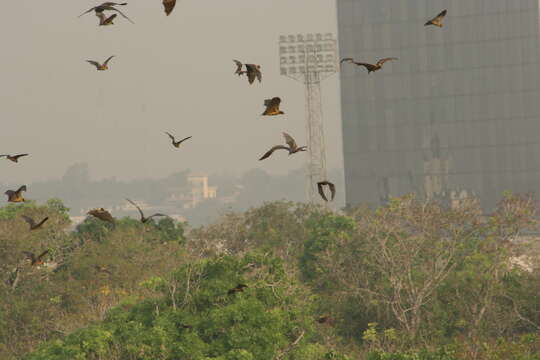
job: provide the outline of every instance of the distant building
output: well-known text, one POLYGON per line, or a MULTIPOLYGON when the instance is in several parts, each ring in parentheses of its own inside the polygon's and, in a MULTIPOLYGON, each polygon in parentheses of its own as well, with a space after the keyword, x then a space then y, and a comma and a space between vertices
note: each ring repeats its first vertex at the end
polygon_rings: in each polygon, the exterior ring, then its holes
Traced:
POLYGON ((364 203, 379 204, 391 197, 413 192, 424 198, 462 197, 466 194, 476 194, 484 208, 491 209, 506 190, 518 193, 532 192, 540 194, 540 13, 538 0, 457 0, 448 2, 429 0, 337 0, 340 56, 373 63, 378 59, 391 56, 400 60, 386 63, 382 70, 370 74, 362 67, 344 63, 340 74, 346 190, 347 205, 364 203), (445 8, 449 9, 442 28, 422 25, 445 8))
POLYGON ((204 175, 191 175, 187 177, 191 187, 191 198, 184 205, 185 208, 192 208, 196 206, 202 201, 208 199, 213 199, 217 197, 217 187, 208 185, 208 176, 204 175))

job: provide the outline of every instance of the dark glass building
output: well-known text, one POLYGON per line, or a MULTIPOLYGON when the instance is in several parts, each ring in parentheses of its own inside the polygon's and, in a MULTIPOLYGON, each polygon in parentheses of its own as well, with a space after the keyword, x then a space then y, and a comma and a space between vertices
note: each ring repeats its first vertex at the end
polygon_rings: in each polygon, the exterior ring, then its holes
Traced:
POLYGON ((484 208, 492 208, 505 191, 540 193, 540 113, 539 0, 338 0, 338 16, 340 56, 373 63, 380 58, 394 56, 400 60, 386 63, 380 71, 368 74, 365 68, 343 62, 341 73, 341 89, 347 205, 363 203, 379 204, 389 197, 414 192, 425 198, 453 199, 472 194, 479 197, 484 208), (447 7, 448 11, 443 27, 424 26, 425 22, 447 7))

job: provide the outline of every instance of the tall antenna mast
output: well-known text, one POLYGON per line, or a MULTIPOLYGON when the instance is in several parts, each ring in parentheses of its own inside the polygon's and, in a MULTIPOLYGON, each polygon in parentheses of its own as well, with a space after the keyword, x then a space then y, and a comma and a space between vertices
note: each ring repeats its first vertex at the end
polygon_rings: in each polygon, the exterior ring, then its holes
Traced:
POLYGON ((337 50, 336 41, 332 33, 320 34, 321 33, 311 34, 282 35, 279 42, 280 70, 281 74, 304 84, 305 88, 306 114, 306 131, 308 154, 306 194, 309 202, 314 203, 323 202, 318 193, 316 182, 326 180, 326 157, 323 122, 321 91, 321 81, 337 72, 337 50))

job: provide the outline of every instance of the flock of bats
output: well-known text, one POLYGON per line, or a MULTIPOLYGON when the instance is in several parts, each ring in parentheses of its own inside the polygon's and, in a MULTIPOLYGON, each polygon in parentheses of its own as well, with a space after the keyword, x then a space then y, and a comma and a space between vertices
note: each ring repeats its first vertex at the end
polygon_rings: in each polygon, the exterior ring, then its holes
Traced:
MULTIPOLYGON (((118 14, 132 23, 135 23, 116 7, 128 5, 125 3, 105 2, 84 12, 80 17, 93 11, 99 20, 99 26, 114 25, 113 21, 118 14), (114 12, 107 15, 106 12, 114 12)), ((286 145, 275 145, 262 155, 259 160, 268 159, 276 150, 287 150, 289 155, 307 151, 307 146, 298 146, 292 135, 282 132, 286 145)), ((237 60, 233 60, 236 66, 235 74, 239 76, 245 75, 250 85, 256 80, 262 82, 262 75, 261 66, 256 64, 244 64, 237 60)), ((351 57, 341 59, 340 64, 346 62, 365 67, 369 73, 381 70, 384 64, 389 61, 398 59, 394 57, 380 59, 374 64, 354 61, 351 57)), ((280 109, 281 100, 278 96, 264 101, 265 109, 262 116, 273 116, 285 114, 280 109)), ((26 185, 22 185, 16 190, 8 190, 4 193, 8 198, 7 202, 18 203, 26 201, 22 195, 27 189, 26 185)), ((317 183, 318 191, 323 200, 328 201, 325 191, 325 187, 329 188, 331 196, 330 200, 334 199, 336 191, 335 184, 325 180, 317 183)), ((87 214, 107 222, 114 223, 114 218, 105 208, 96 208, 87 212, 87 214)), ((41 229, 49 217, 36 221, 27 215, 22 215, 23 220, 28 224, 31 231, 41 229)), ((28 252, 24 252, 32 266, 43 264, 44 258, 50 250, 46 250, 38 255, 28 252)), ((168 216, 160 213, 146 217, 140 207, 130 199, 125 199, 139 211, 141 223, 146 223, 155 217, 168 216)), ((426 26, 432 25, 442 28, 444 19, 448 10, 444 10, 424 25, 426 26)), ((108 63, 115 56, 111 56, 102 63, 92 60, 86 60, 99 71, 109 70, 108 63)), ((176 0, 162 0, 166 16, 172 12, 176 4, 176 0)), ((189 136, 177 141, 172 134, 165 132, 171 140, 174 147, 179 148, 182 143, 193 137, 189 136)), ((5 154, 1 156, 15 163, 21 158, 30 155, 25 153, 15 155, 5 154)), ((229 290, 229 294, 243 291, 247 285, 239 284, 236 288, 229 290)))

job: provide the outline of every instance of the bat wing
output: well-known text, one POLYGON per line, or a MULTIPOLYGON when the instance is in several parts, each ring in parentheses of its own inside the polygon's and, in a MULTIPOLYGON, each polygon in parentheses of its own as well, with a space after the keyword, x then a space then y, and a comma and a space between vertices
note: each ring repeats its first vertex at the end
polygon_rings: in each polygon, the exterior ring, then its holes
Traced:
POLYGON ((48 249, 46 250, 40 254, 37 258, 37 261, 40 261, 43 257, 49 253, 49 250, 48 249))
POLYGON ((334 200, 336 192, 336 188, 334 183, 328 182, 328 185, 330 189, 331 193, 331 200, 334 200))
POLYGON ((426 26, 431 25, 440 24, 443 19, 446 15, 447 14, 447 10, 446 9, 444 10, 436 16, 428 21, 424 24, 426 26))
POLYGON ((94 7, 84 12, 80 15, 78 16, 79 18, 86 14, 91 12, 92 11, 96 9, 96 7, 94 7))
POLYGON ((282 133, 285 139, 286 144, 292 149, 296 149, 298 147, 294 139, 288 134, 284 132, 282 133))
POLYGON ((88 210, 88 214, 93 216, 103 221, 114 223, 114 219, 110 213, 106 210, 102 208, 98 209, 93 209, 89 211, 88 210))
POLYGON ((110 60, 115 56, 113 55, 114 56, 110 56, 109 59, 108 57, 104 63, 104 65, 107 65, 110 60))
POLYGON ((173 142, 177 142, 175 140, 175 137, 171 134, 167 132, 165 132, 173 142))
POLYGON ((102 21, 103 25, 107 25, 112 24, 113 20, 117 17, 117 14, 112 14, 112 15, 107 18, 106 18, 103 20, 102 21))
POLYGON ((247 73, 248 80, 249 84, 252 84, 254 81, 256 77, 256 73, 253 71, 248 70, 247 73))
POLYGON ((34 259, 36 259, 34 254, 30 252, 26 251, 21 252, 29 259, 33 262, 36 260, 34 259))
POLYGON ((394 57, 387 57, 389 58, 385 58, 378 60, 377 65, 382 66, 385 62, 393 60, 398 60, 398 58, 394 57))
POLYGON ((119 10, 115 8, 112 8, 112 7, 107 10, 110 10, 118 12, 122 17, 123 17, 129 21, 133 24, 134 24, 134 22, 122 12, 119 10))
POLYGON ((260 83, 262 80, 262 71, 261 73, 260 69, 256 69, 255 71, 256 77, 260 83))
POLYGON ((37 226, 38 227, 42 226, 42 225, 50 218, 46 217, 38 223, 37 226))
POLYGON ((100 65, 98 62, 91 60, 85 60, 89 63, 93 65, 98 69, 99 69, 100 65))
POLYGON ((106 2, 100 5, 103 6, 123 6, 128 4, 126 3, 122 3, 110 2, 106 2))
POLYGON ((167 16, 172 12, 176 4, 176 0, 163 0, 163 2, 164 10, 167 16))
POLYGON ((317 182, 318 191, 320 195, 323 199, 324 201, 328 201, 328 200, 325 194, 324 189, 324 184, 323 182, 319 182, 318 184, 317 182))
POLYGON ((29 227, 34 227, 36 224, 33 218, 30 217, 25 215, 21 215, 21 216, 25 221, 27 223, 31 226, 29 227))
POLYGON ((259 160, 263 160, 269 157, 273 154, 273 152, 280 149, 289 150, 289 148, 285 146, 281 145, 277 145, 273 147, 262 156, 259 160))
POLYGON ((264 104, 266 107, 266 109, 263 115, 275 114, 275 113, 279 112, 279 106, 282 100, 278 97, 273 97, 275 98, 265 100, 264 104))
POLYGON ((189 139, 193 137, 191 136, 187 136, 189 137, 186 137, 180 140, 179 143, 180 144, 189 139))
POLYGON ((440 21, 446 16, 447 12, 446 8, 445 10, 444 10, 435 17, 434 20, 439 21, 440 21))
POLYGON ((253 83, 256 78, 258 78, 257 72, 258 72, 256 65, 252 64, 245 64, 246 68, 246 73, 248 78, 248 82, 251 84, 253 83))
POLYGON ((126 198, 127 201, 131 203, 134 207, 136 207, 138 211, 140 214, 141 218, 144 218, 144 215, 142 211, 138 205, 131 200, 126 198))
POLYGON ((104 210, 100 212, 101 216, 100 214, 102 220, 107 221, 113 223, 114 223, 114 219, 113 217, 108 211, 104 210))
POLYGON ((235 74, 240 74, 242 69, 243 65, 240 61, 237 60, 233 60, 235 63, 237 67, 237 70, 236 68, 235 74))

